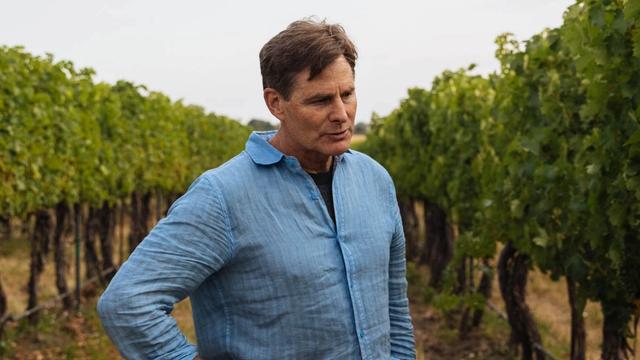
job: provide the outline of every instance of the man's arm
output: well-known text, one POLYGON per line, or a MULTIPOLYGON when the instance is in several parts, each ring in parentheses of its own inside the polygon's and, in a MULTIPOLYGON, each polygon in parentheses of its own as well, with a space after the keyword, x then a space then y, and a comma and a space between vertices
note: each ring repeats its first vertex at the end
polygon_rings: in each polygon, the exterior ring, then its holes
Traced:
POLYGON ((99 300, 97 308, 105 330, 122 355, 128 359, 193 359, 196 354, 196 347, 188 343, 171 314, 174 304, 185 298, 210 275, 221 268, 232 255, 233 248, 225 206, 219 191, 205 173, 193 183, 185 194, 172 205, 167 216, 158 223, 125 262, 99 300))
POLYGON ((412 323, 409 311, 409 302, 407 296, 406 265, 405 250, 405 241, 400 214, 394 192, 392 199, 394 206, 394 216, 396 225, 396 229, 391 244, 390 253, 389 276, 389 310, 391 333, 391 355, 392 359, 415 359, 416 357, 412 323))

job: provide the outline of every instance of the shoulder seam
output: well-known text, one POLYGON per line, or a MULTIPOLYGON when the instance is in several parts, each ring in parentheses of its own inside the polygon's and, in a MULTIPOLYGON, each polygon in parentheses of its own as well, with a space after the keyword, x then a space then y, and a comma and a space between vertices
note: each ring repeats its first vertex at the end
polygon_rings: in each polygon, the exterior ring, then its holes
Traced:
POLYGON ((231 230, 231 224, 229 216, 229 210, 226 204, 223 193, 221 188, 218 184, 214 184, 213 180, 209 178, 214 176, 216 183, 220 181, 219 180, 215 173, 211 173, 203 178, 211 185, 214 190, 214 197, 218 203, 217 205, 223 210, 225 227, 226 233, 229 240, 231 244, 231 253, 228 260, 230 260, 234 257, 237 246, 235 239, 231 230))

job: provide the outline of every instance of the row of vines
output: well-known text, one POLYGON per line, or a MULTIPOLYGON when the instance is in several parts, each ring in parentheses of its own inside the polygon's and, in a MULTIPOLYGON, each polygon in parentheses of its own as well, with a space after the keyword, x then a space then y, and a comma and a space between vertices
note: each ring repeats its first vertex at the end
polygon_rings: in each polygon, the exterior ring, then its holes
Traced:
POLYGON ((375 117, 363 149, 387 167, 396 184, 404 217, 409 258, 431 268, 431 288, 439 290, 439 297, 462 299, 461 333, 476 325, 481 314, 471 314, 489 293, 497 249, 502 249, 496 267, 512 333, 511 343, 517 344, 524 359, 545 359, 538 331, 524 299, 527 273, 534 266, 555 279, 566 278, 572 314, 571 359, 585 359, 585 332, 582 314, 587 300, 600 302, 604 315, 602 359, 625 359, 630 357, 640 311, 640 127, 640 0, 579 0, 566 10, 562 26, 544 31, 521 43, 508 34, 498 36, 496 56, 501 65, 500 70, 487 76, 472 75, 472 68, 445 72, 435 79, 430 89, 412 88, 396 110, 386 117, 375 117), (428 243, 421 245, 415 227, 414 201, 424 201, 428 243))
MULTIPOLYGON (((28 310, 38 307, 38 282, 46 255, 52 248, 55 260, 56 286, 66 308, 71 308, 74 302, 66 276, 69 265, 68 252, 64 249, 65 236, 76 233, 77 255, 84 254, 85 272, 83 279, 112 276, 117 266, 114 262, 114 233, 126 223, 131 225, 127 250, 131 252, 147 233, 153 213, 157 218, 195 177, 205 170, 217 166, 241 150, 249 132, 248 128, 226 117, 205 112, 203 108, 172 100, 161 93, 149 91, 143 86, 124 81, 111 84, 95 82, 92 69, 77 70, 69 61, 55 61, 51 55, 40 57, 32 55, 18 47, 0 47, 0 219, 5 228, 17 223, 33 228, 28 234, 31 247, 28 310)), ((0 329, 9 318, 6 299, 0 282, 0 329)), ((37 322, 37 311, 30 315, 31 322, 37 322)))

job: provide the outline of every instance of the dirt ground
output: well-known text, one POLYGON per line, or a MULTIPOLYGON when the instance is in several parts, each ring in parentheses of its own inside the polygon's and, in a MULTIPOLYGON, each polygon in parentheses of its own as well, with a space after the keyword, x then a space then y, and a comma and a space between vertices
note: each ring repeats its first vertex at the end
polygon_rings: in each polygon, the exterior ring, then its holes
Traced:
MULTIPOLYGON (((84 359, 112 360, 121 358, 102 330, 94 310, 95 297, 83 305, 80 313, 69 314, 57 312, 47 312, 36 328, 30 328, 24 325, 12 326, 9 339, 5 339, 5 354, 0 353, 0 358, 23 360, 84 359)), ((466 340, 459 340, 455 331, 450 329, 446 319, 430 306, 424 304, 412 303, 411 308, 415 331, 416 346, 419 360, 430 359, 436 360, 453 359, 511 359, 504 339, 508 329, 504 326, 491 326, 492 335, 483 330, 473 332, 466 340)), ((173 313, 183 331, 191 341, 195 340, 189 301, 187 300, 177 305, 173 313)))
MULTIPOLYGON (((57 308, 44 313, 40 322, 36 327, 30 327, 23 323, 7 325, 6 334, 0 341, 0 359, 116 359, 120 357, 102 330, 95 309, 95 302, 101 288, 85 290, 88 296, 79 313, 66 314, 57 308)), ((456 320, 443 314, 425 301, 420 284, 427 283, 423 277, 414 283, 410 292, 412 318, 414 323, 418 359, 510 359, 515 358, 508 348, 509 329, 507 323, 492 311, 486 311, 485 319, 481 327, 462 340, 458 336, 456 320)), ((527 302, 533 313, 543 338, 543 345, 560 360, 568 358, 570 316, 565 285, 563 281, 553 282, 545 275, 533 270, 529 277, 527 302)), ((15 314, 20 313, 26 308, 29 258, 28 241, 13 240, 0 242, 0 274, 8 299, 8 311, 15 314)), ((588 338, 587 343, 589 360, 599 359, 602 317, 599 306, 590 303, 584 311, 588 338)), ((196 341, 192 322, 190 303, 186 300, 177 305, 173 313, 182 329, 191 341, 196 341)), ((56 295, 52 259, 48 259, 40 283, 40 296, 43 301, 56 295)), ((69 263, 68 276, 69 285, 74 287, 73 266, 73 245, 70 240, 67 246, 69 263)), ((498 308, 503 308, 497 284, 496 282, 491 300, 498 308)))

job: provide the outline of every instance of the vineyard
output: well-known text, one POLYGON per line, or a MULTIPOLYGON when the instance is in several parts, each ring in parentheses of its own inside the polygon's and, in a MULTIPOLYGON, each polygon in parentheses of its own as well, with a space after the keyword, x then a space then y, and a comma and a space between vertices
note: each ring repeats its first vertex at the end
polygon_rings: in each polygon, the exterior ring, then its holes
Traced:
MULTIPOLYGON (((552 359, 528 302, 527 287, 533 274, 564 282, 570 316, 568 355, 572 360, 586 359, 587 328, 584 317, 589 303, 598 303, 602 314, 600 357, 604 360, 634 359, 640 313, 640 71, 640 0, 579 0, 565 12, 563 24, 520 42, 508 33, 496 37, 499 70, 486 76, 474 75, 474 67, 441 73, 428 89, 412 88, 396 110, 383 117, 374 115, 366 139, 356 146, 373 157, 387 169, 395 181, 406 239, 415 330, 422 337, 435 337, 422 326, 424 313, 437 312, 462 344, 495 318, 498 291, 508 328, 509 355, 529 359, 552 359)), ((2 284, 8 274, 0 267, 0 357, 13 354, 3 339, 8 328, 37 327, 45 307, 80 312, 82 303, 95 304, 95 297, 166 210, 201 172, 219 165, 241 151, 251 130, 235 121, 127 81, 112 84, 95 82, 92 69, 76 69, 71 62, 31 55, 20 47, 0 47, 0 256, 6 252, 18 258, 22 252, 5 250, 19 242, 28 242, 28 255, 15 261, 28 264, 28 282, 23 283, 26 307, 18 309, 10 295, 22 291, 2 284), (56 295, 41 293, 46 286, 55 287, 56 295), (48 262, 50 274, 42 278, 48 262)), ((488 348, 500 341, 490 338, 488 348)))
POLYGON ((487 77, 472 75, 473 65, 458 71, 446 71, 435 79, 430 89, 411 89, 398 108, 388 116, 374 118, 363 149, 382 163, 392 174, 400 196, 409 256, 417 263, 429 266, 433 301, 446 311, 458 312, 461 337, 480 324, 484 300, 490 296, 493 272, 497 272, 499 286, 511 327, 510 343, 519 348, 523 359, 545 359, 547 355, 540 346, 541 338, 526 302, 527 274, 533 267, 567 283, 571 313, 571 359, 585 359, 584 307, 588 300, 600 303, 604 315, 601 359, 626 359, 632 355, 640 310, 640 238, 640 1, 579 1, 566 11, 562 27, 546 30, 521 43, 508 34, 498 36, 496 56, 502 68, 487 77), (425 205, 426 241, 422 240, 416 228, 415 202, 425 205))
POLYGON ((241 150, 249 133, 247 128, 228 118, 206 112, 200 107, 173 101, 161 93, 149 91, 143 86, 120 80, 114 85, 93 82, 91 69, 76 70, 68 61, 54 61, 53 56, 41 57, 30 55, 20 48, 0 47, 0 196, 0 217, 6 240, 21 235, 30 243, 27 311, 20 315, 9 314, 7 298, 0 279, 0 336, 6 324, 27 317, 29 324, 38 324, 40 279, 48 253, 53 253, 56 285, 63 307, 68 310, 80 304, 82 286, 96 281, 105 284, 116 271, 114 239, 119 238, 119 257, 121 261, 146 235, 152 222, 160 218, 175 198, 204 170, 217 166, 241 150), (70 253, 65 240, 71 233, 75 239, 75 288, 71 288, 69 278, 70 253), (125 247, 123 227, 125 223, 130 224, 125 247))

